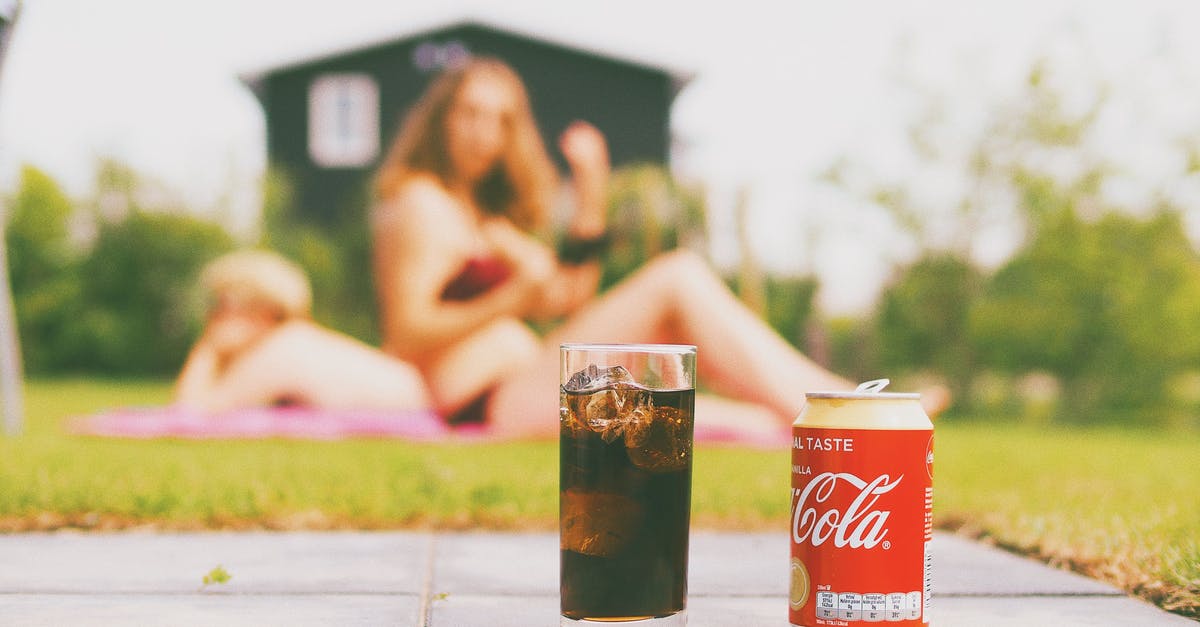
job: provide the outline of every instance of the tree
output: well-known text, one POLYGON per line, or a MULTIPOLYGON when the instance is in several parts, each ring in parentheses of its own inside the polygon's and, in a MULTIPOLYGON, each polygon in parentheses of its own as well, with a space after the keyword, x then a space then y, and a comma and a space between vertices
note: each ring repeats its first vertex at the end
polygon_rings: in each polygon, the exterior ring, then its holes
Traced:
POLYGON ((1130 420, 1131 410, 1162 410, 1166 402, 1165 383, 1174 375, 1200 364, 1200 276, 1200 258, 1187 238, 1178 211, 1165 207, 1146 219, 1112 211, 1093 221, 1081 219, 1069 204, 1043 220, 1029 244, 995 274, 971 312, 972 334, 983 363, 1013 373, 1035 368, 1051 372, 1063 380, 1066 397, 1059 416, 1067 421, 1130 420))
POLYGON ((898 277, 881 295, 874 322, 881 366, 889 373, 899 373, 919 369, 941 373, 951 383, 957 398, 963 398, 969 387, 972 373, 976 365, 969 334, 969 311, 982 286, 983 274, 973 265, 958 255, 930 252, 903 270, 898 277))
POLYGON ((117 374, 165 374, 178 370, 198 329, 199 317, 193 290, 200 268, 211 259, 234 248, 234 240, 220 225, 195 217, 191 211, 172 202, 166 194, 119 162, 104 159, 98 168, 96 185, 97 231, 90 248, 79 262, 77 296, 58 312, 62 319, 54 332, 43 338, 55 358, 48 368, 56 371, 79 370, 117 374))
POLYGON ((53 349, 54 337, 64 326, 79 296, 80 280, 78 272, 79 255, 70 242, 68 224, 73 212, 73 203, 51 177, 35 167, 25 165, 21 172, 17 192, 12 200, 6 235, 10 259, 10 279, 24 352, 24 369, 34 372, 44 372, 54 361, 53 349))
MULTIPOLYGON (((1125 176, 1117 155, 1105 155, 1096 139, 1113 92, 1108 85, 1069 85, 1073 100, 1063 96, 1069 86, 1056 79, 1076 78, 1044 60, 1033 64, 1016 98, 995 104, 975 136, 952 127, 937 101, 908 131, 919 172, 938 172, 941 188, 959 190, 936 204, 920 198, 920 185, 910 180, 877 182, 859 174, 846 159, 839 162, 826 179, 850 188, 848 181, 869 181, 852 191, 887 211, 918 251, 881 295, 872 326, 882 365, 893 371, 931 367, 954 383, 962 396, 975 372, 988 369, 1020 375, 1036 370, 1052 373, 1062 385, 1059 419, 1082 422, 1110 417, 1130 422, 1155 413, 1165 401, 1164 381, 1200 364, 1200 337, 1193 331, 1200 322, 1200 259, 1183 226, 1183 210, 1170 202, 1167 188, 1152 189, 1146 201, 1115 200, 1108 191, 1125 176), (981 226, 998 223, 1016 224, 1024 235, 1010 258, 989 274, 975 264, 981 226)), ((1200 171, 1195 145, 1164 137, 1173 151, 1182 148, 1184 167, 1174 173, 1178 182, 1200 171)))
POLYGON ((260 245, 277 251, 299 264, 310 278, 314 296, 314 320, 372 344, 379 343, 379 329, 371 260, 371 236, 367 211, 369 194, 365 188, 336 210, 340 219, 330 224, 320 223, 298 213, 293 196, 294 187, 291 176, 283 169, 271 168, 264 179, 263 227, 260 245))
POLYGON ((610 230, 614 233, 613 247, 604 260, 602 288, 611 287, 660 253, 682 246, 700 250, 706 244, 707 209, 702 193, 678 182, 666 169, 652 163, 620 167, 613 173, 609 188, 608 209, 610 230))
POLYGON ((105 159, 98 168, 94 203, 79 203, 67 197, 54 180, 34 167, 23 168, 6 238, 13 262, 11 277, 27 371, 36 373, 95 372, 107 375, 171 373, 182 364, 188 346, 198 330, 199 318, 193 289, 200 266, 233 246, 233 240, 220 226, 194 217, 190 211, 162 199, 167 197, 120 162, 105 159), (87 242, 72 237, 68 226, 91 217, 96 231, 87 242))

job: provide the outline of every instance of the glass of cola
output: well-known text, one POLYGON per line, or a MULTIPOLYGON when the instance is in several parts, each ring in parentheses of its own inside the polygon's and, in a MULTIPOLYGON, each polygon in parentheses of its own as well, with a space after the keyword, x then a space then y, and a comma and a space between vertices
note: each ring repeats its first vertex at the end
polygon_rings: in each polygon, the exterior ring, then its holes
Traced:
POLYGON ((678 345, 564 344, 561 348, 560 393, 560 563, 561 625, 611 624, 624 622, 673 627, 686 625, 687 569, 693 442, 695 384, 695 347, 678 345))

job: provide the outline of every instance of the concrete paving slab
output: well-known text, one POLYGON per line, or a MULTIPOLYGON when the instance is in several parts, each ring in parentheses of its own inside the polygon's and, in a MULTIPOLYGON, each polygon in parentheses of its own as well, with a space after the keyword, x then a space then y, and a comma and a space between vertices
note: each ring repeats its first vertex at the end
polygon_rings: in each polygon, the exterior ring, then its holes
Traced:
MULTIPOLYGON (((972 626, 1052 625, 1060 627, 1194 624, 1188 620, 1164 614, 1151 606, 1124 607, 1118 599, 1109 597, 1091 598, 1075 597, 1063 599, 1042 597, 964 598, 944 599, 937 597, 933 611, 933 625, 972 626)), ((488 625, 494 627, 519 627, 556 624, 558 615, 558 597, 481 596, 464 594, 450 596, 431 605, 432 625, 488 625)), ((763 627, 788 627, 786 600, 785 596, 759 597, 701 596, 688 599, 689 627, 725 627, 732 625, 763 627)))
POLYGON ((145 592, 186 593, 196 591, 208 571, 221 564, 233 577, 223 588, 234 592, 420 593, 433 535, 418 533, 262 533, 166 534, 144 533, 93 534, 68 533, 0 535, 0 592, 145 592))
MULTIPOLYGON (((552 533, 506 535, 503 543, 495 543, 493 534, 439 534, 437 541, 434 592, 468 592, 483 594, 553 595, 558 594, 558 536, 552 533)), ((689 593, 694 595, 785 594, 787 587, 787 541, 778 539, 778 534, 753 534, 737 535, 698 531, 690 538, 689 575, 689 593)))
POLYGON ((936 593, 940 595, 999 595, 1047 594, 1074 595, 1084 594, 1125 596, 1122 590, 1068 571, 1053 569, 1038 561, 1008 553, 989 546, 949 534, 936 534, 933 544, 933 580, 936 593))
MULTIPOLYGON (((557 596, 451 595, 442 600, 434 601, 431 606, 431 625, 507 627, 521 627, 558 625, 559 616, 559 600, 557 596)), ((731 625, 774 627, 788 627, 785 596, 776 598, 752 597, 708 597, 690 598, 688 602, 688 627, 727 627, 731 625)))
MULTIPOLYGON (((1146 627, 1196 624, 1188 619, 1166 613, 1150 605, 1121 597, 1039 597, 945 597, 937 596, 931 609, 931 624, 940 626, 1009 627, 1016 625, 1066 627, 1146 627)), ((558 624, 558 597, 485 595, 452 595, 431 604, 430 625, 509 627, 523 627, 558 624)), ((726 627, 733 625, 752 627, 788 627, 786 597, 738 597, 707 596, 690 598, 688 602, 688 627, 726 627)))
POLYGON ((763 597, 694 597, 688 599, 688 627, 727 627, 731 625, 741 627, 788 627, 786 595, 780 594, 779 596, 763 597))
POLYGON ((80 595, 0 594, 0 623, 8 627, 61 627, 67 625, 87 625, 91 627, 127 627, 135 625, 151 625, 165 627, 257 627, 265 625, 312 626, 376 626, 419 625, 420 597, 415 595, 364 595, 342 594, 333 595, 141 594, 86 594, 80 595))
MULTIPOLYGON (((949 595, 1091 594, 1124 596, 1120 589, 1071 572, 1050 568, 1038 561, 1018 556, 952 534, 936 533, 933 545, 933 579, 938 594, 949 595)), ((789 548, 787 536, 781 533, 730 534, 697 532, 691 538, 689 592, 693 595, 741 595, 786 594, 788 576, 786 570, 789 548)))
POLYGON ((781 533, 734 534, 707 532, 692 533, 689 548, 689 597, 710 596, 771 595, 786 596, 789 583, 789 546, 787 536, 781 533))
MULTIPOLYGON (((557 625, 558 542, 556 534, 369 532, 365 533, 27 534, 0 536, 0 625, 110 625, 375 624, 432 626, 461 625, 557 625), (234 576, 230 583, 200 591, 200 578, 219 562, 234 576), (429 623, 420 622, 422 595, 428 592, 429 623)), ((935 540, 933 620, 935 625, 1054 625, 1185 625, 1194 623, 1132 598, 1109 586, 957 537, 939 533, 935 540)), ((787 541, 785 534, 696 532, 691 541, 689 624, 693 627, 728 625, 786 627, 787 541)))
MULTIPOLYGON (((496 543, 494 534, 439 534, 437 541, 434 592, 467 592, 482 594, 558 595, 559 538, 553 533, 523 534, 506 534, 504 543, 496 543)), ((690 537, 689 574, 689 595, 744 595, 785 594, 787 589, 787 565, 788 545, 786 539, 770 533, 740 534, 697 532, 690 537)))
POLYGON ((435 545, 436 557, 431 589, 432 593, 495 595, 557 596, 559 592, 559 541, 556 533, 531 533, 503 534, 503 541, 497 541, 497 534, 473 533, 438 535, 435 545))
POLYGON ((558 626, 560 608, 557 593, 553 596, 530 596, 482 595, 451 593, 445 599, 431 601, 429 608, 430 625, 435 627, 466 626, 513 627, 558 626))

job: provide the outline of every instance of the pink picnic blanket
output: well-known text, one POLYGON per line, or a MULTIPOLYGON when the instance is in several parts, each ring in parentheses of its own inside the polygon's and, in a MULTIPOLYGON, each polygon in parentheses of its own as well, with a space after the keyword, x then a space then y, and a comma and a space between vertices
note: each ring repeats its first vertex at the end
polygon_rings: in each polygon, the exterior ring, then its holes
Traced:
MULTIPOLYGON (((216 414, 208 414, 180 407, 160 407, 119 409, 69 420, 66 427, 69 432, 82 435, 139 439, 164 438, 195 439, 253 439, 276 438, 313 440, 331 440, 355 438, 391 438, 425 442, 446 441, 477 441, 493 439, 486 425, 473 424, 451 427, 433 411, 382 412, 378 411, 317 409, 298 407, 242 409, 216 414)), ((776 434, 752 434, 726 427, 696 425, 695 441, 774 448, 786 445, 791 439, 783 428, 776 434)))
POLYGON ((68 422, 67 431, 78 434, 120 438, 247 439, 280 438, 318 440, 330 440, 352 438, 397 438, 424 441, 444 440, 453 437, 481 437, 486 431, 481 424, 451 428, 434 412, 423 410, 399 412, 356 410, 332 410, 296 407, 259 408, 241 409, 212 414, 175 406, 161 407, 125 408, 72 419, 68 422))

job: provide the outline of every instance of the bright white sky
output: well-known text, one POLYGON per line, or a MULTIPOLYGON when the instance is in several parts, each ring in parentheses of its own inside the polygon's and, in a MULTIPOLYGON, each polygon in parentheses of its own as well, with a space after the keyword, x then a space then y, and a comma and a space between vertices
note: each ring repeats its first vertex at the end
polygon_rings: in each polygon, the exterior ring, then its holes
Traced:
MULTIPOLYGON (((771 2, 748 0, 706 6, 697 2, 506 0, 502 13, 474 1, 416 2, 269 0, 28 0, 0 85, 0 190, 11 190, 20 162, 47 169, 77 195, 87 192, 97 156, 113 155, 158 179, 199 208, 231 202, 242 229, 251 229, 257 210, 256 182, 265 167, 263 111, 235 75, 283 61, 470 16, 692 70, 698 76, 675 103, 673 129, 684 147, 675 165, 680 175, 705 182, 712 191, 715 230, 728 231, 732 191, 743 186, 750 191, 751 233, 763 265, 781 272, 817 272, 825 283, 821 297, 827 312, 862 310, 897 260, 910 253, 888 233, 893 228, 879 211, 814 183, 814 177, 842 155, 883 177, 917 177, 904 149, 904 131, 916 112, 914 95, 898 86, 900 75, 944 97, 948 116, 965 135, 977 126, 989 103, 1011 99, 1034 58, 1052 56, 1083 86, 1109 82, 1124 114, 1108 126, 1106 148, 1131 170, 1126 197, 1144 196, 1177 166, 1166 147, 1171 136, 1200 130, 1200 2, 1103 2, 1070 0, 771 2)), ((953 196, 954 181, 934 172, 923 180, 932 204, 953 196)), ((979 256, 994 263, 1012 246, 1002 225, 979 256)), ((738 255, 730 240, 717 237, 712 252, 718 264, 730 264, 738 255)))

